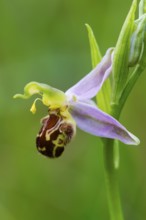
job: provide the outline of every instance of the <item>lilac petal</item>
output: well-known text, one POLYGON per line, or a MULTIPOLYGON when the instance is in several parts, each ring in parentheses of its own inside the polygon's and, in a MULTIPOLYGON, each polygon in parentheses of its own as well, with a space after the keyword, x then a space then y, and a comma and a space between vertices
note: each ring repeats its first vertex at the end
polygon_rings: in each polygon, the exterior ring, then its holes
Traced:
POLYGON ((68 90, 66 91, 66 95, 70 97, 70 96, 74 95, 77 96, 78 100, 82 100, 89 99, 95 96, 98 92, 101 89, 102 85, 111 72, 112 67, 111 66, 111 54, 113 50, 111 47, 110 49, 108 49, 105 55, 100 63, 88 74, 76 84, 68 90))
POLYGON ((90 133, 97 136, 115 139, 117 139, 126 144, 133 145, 138 145, 140 142, 138 138, 131 133, 122 125, 115 119, 111 116, 105 113, 93 105, 88 104, 83 102, 72 102, 71 105, 71 113, 73 117, 76 122, 78 127, 86 132, 90 133))

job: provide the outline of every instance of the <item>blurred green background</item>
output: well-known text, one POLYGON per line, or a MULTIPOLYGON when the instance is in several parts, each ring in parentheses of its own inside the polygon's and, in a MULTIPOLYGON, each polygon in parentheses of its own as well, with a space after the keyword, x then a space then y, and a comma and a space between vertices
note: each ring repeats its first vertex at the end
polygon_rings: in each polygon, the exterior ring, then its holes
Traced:
MULTIPOLYGON (((45 158, 36 151, 35 142, 35 138, 37 133, 40 128, 40 118, 46 114, 48 110, 38 103, 38 111, 36 115, 32 115, 29 111, 32 101, 14 100, 11 97, 16 93, 22 92, 25 84, 32 80, 47 83, 64 91, 79 80, 82 77, 91 70, 91 66, 90 53, 86 28, 84 24, 89 23, 93 29, 103 54, 108 47, 114 46, 117 40, 120 29, 131 4, 131 0, 123 0, 121 1, 111 0, 18 0, 0 0, 0 107, 0 124, 1 128, 0 133, 0 219, 5 220, 78 220, 93 220, 97 219, 102 220, 108 220, 109 218, 106 196, 104 181, 102 151, 102 146, 99 138, 90 135, 78 130, 76 138, 72 142, 67 148, 62 157, 52 160, 45 158)), ((122 123, 132 132, 141 139, 141 143, 139 147, 131 147, 120 144, 121 164, 119 171, 119 182, 123 208, 126 220, 142 220, 146 219, 146 158, 146 117, 145 119, 146 107, 145 97, 146 71, 138 81, 127 102, 121 118, 122 123)))

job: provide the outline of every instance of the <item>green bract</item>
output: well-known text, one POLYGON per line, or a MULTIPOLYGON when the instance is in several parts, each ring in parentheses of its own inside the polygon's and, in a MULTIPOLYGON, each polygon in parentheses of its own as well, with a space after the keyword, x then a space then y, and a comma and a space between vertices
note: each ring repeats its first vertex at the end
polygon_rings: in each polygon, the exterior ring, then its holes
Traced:
POLYGON ((92 66, 93 68, 100 62, 102 58, 100 50, 95 38, 94 34, 91 28, 87 23, 86 25, 88 33, 89 40, 90 46, 91 56, 92 66))
POLYGON ((121 94, 128 78, 128 74, 129 70, 128 67, 129 57, 130 43, 131 35, 133 31, 134 25, 135 13, 137 5, 137 1, 135 0, 134 0, 126 19, 123 26, 121 31, 115 48, 113 60, 113 66, 114 84, 113 99, 112 101, 114 105, 118 105, 121 94))
MULTIPOLYGON (((98 105, 102 110, 108 113, 110 112, 110 108, 111 92, 111 88, 110 79, 108 78, 105 82, 103 86, 99 92, 96 97, 98 105)), ((90 48, 91 54, 92 68, 94 68, 101 60, 101 53, 98 45, 96 41, 96 39, 93 32, 91 28, 87 23, 86 25, 88 33, 90 48)))
POLYGON ((131 37, 131 44, 129 58, 129 63, 128 63, 130 67, 132 67, 136 65, 140 60, 142 56, 144 45, 144 38, 146 23, 146 14, 145 14, 143 15, 139 18, 139 19, 135 21, 135 29, 131 37))
MULTIPOLYGON (((146 1, 141 0, 139 4, 139 15, 138 19, 134 20, 134 24, 130 39, 130 48, 129 50, 127 49, 129 52, 128 68, 128 72, 126 81, 121 88, 120 92, 118 97, 116 96, 118 95, 114 94, 114 97, 117 97, 118 99, 117 98, 119 105, 119 112, 120 112, 128 96, 139 77, 144 70, 146 66, 146 12, 145 8, 146 4, 146 1)), ((133 5, 135 2, 134 0, 133 5)))
POLYGON ((139 4, 139 17, 146 13, 146 0, 141 0, 139 4))

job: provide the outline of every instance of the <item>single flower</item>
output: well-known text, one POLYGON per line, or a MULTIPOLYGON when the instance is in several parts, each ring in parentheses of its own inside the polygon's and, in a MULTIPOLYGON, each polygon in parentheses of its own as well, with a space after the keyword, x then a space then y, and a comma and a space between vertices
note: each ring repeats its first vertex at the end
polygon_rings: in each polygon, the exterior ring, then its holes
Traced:
POLYGON ((25 99, 30 98, 32 95, 37 94, 41 96, 35 100, 31 108, 32 113, 36 113, 36 101, 39 100, 49 109, 48 115, 42 119, 42 127, 37 137, 36 141, 37 149, 43 154, 49 157, 57 157, 61 155, 67 143, 69 143, 72 138, 75 134, 76 129, 76 125, 82 130, 96 136, 115 139, 119 140, 125 144, 136 145, 140 142, 138 138, 131 133, 122 125, 118 121, 108 114, 99 109, 95 103, 91 100, 98 92, 101 88, 104 82, 112 71, 112 55, 113 49, 108 49, 105 55, 99 64, 88 74, 76 84, 65 92, 65 93, 48 85, 40 83, 35 82, 31 82, 26 85, 24 89, 24 95, 18 94, 15 95, 14 98, 21 98, 25 99))

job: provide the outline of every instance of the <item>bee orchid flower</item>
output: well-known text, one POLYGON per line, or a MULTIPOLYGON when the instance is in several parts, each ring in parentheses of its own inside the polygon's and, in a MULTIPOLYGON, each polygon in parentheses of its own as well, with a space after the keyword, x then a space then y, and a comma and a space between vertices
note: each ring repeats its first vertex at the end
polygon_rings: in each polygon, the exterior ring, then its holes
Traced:
POLYGON ((40 83, 35 82, 31 82, 26 85, 24 89, 24 95, 16 94, 13 98, 21 98, 25 99, 30 98, 33 94, 38 94, 40 97, 35 100, 31 108, 32 113, 36 113, 36 101, 39 100, 49 109, 48 115, 42 119, 42 127, 37 137, 36 142, 37 148, 40 152, 46 156, 51 157, 59 157, 62 153, 66 144, 70 142, 76 131, 76 125, 82 130, 86 132, 96 136, 103 137, 120 140, 122 142, 126 144, 133 145, 139 145, 139 139, 131 133, 121 124, 114 118, 110 115, 106 113, 99 109, 92 99, 98 93, 107 77, 111 74, 112 70, 112 57, 113 49, 109 48, 99 64, 88 74, 76 84, 65 92, 65 93, 48 85, 40 83))

